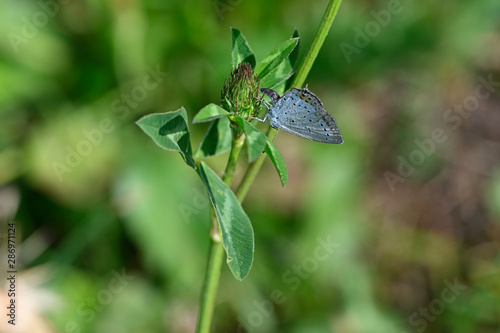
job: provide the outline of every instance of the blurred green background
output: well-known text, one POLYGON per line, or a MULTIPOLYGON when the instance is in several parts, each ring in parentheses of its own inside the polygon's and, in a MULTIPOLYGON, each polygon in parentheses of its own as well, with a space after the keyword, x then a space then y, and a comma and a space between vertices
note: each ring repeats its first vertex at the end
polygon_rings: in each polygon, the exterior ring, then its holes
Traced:
MULTIPOLYGON (((252 222, 256 236, 255 262, 247 279, 238 283, 224 264, 212 332, 500 332, 500 4, 499 0, 455 1, 345 0, 306 83, 339 123, 345 142, 342 146, 319 144, 280 131, 275 141, 289 168, 289 183, 283 190, 272 164, 267 160, 243 205, 252 222)), ((8 220, 17 225, 18 326, 7 325, 3 311, 0 332, 193 332, 207 256, 209 204, 199 179, 177 154, 160 150, 134 123, 143 115, 186 108, 190 117, 206 104, 219 101, 221 85, 231 70, 230 26, 241 29, 259 59, 298 29, 301 37, 301 56, 308 49, 328 1, 263 0, 159 1, 4 1, 0 3, 0 193, 2 282, 7 270, 6 236, 8 220)), ((191 125, 193 145, 200 143, 207 125, 191 125)), ((208 159, 215 171, 222 172, 227 155, 208 159)), ((0 298, 7 303, 7 285, 1 286, 0 298)))

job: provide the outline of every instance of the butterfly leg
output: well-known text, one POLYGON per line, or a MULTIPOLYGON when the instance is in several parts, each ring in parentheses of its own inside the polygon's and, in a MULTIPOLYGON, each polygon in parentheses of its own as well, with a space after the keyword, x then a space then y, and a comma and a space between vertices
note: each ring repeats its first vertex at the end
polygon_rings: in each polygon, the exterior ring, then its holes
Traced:
POLYGON ((265 100, 264 99, 256 98, 258 100, 268 108, 272 106, 272 104, 265 100))
POLYGON ((257 117, 250 117, 250 119, 254 120, 253 119, 257 120, 261 122, 265 122, 264 123, 267 121, 268 115, 267 113, 265 117, 263 118, 265 119, 261 119, 257 117))

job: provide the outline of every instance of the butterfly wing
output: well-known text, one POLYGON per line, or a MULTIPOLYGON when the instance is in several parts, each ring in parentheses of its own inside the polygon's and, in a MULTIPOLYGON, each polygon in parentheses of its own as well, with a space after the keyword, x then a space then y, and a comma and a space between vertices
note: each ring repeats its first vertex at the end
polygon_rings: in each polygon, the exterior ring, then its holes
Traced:
POLYGON ((332 144, 341 144, 343 141, 340 131, 333 117, 325 111, 321 102, 315 95, 306 89, 301 89, 293 88, 283 95, 272 108, 271 117, 271 125, 282 129, 295 135, 314 141, 332 144))

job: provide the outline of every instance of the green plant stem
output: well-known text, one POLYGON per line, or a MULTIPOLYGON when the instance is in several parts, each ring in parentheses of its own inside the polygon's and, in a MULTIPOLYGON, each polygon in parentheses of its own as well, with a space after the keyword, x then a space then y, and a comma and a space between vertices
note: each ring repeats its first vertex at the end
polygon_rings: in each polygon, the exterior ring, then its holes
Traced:
MULTIPOLYGON (((203 283, 200 304, 197 333, 209 333, 211 329, 213 314, 220 276, 221 267, 224 260, 224 250, 220 235, 220 231, 215 213, 212 207, 210 219, 211 221, 209 258, 203 283)), ((229 187, 231 183, 238 159, 240 153, 245 140, 244 133, 233 138, 231 151, 229 156, 228 161, 224 175, 222 179, 229 187)))
POLYGON ((243 201, 247 194, 249 189, 261 167, 265 159, 266 153, 262 153, 254 162, 250 164, 236 192, 236 196, 239 202, 243 201))
MULTIPOLYGON (((330 0, 329 3, 315 37, 307 54, 300 64, 292 85, 294 87, 302 87, 319 52, 321 48, 341 4, 342 0, 330 0)), ((261 154, 256 160, 249 165, 237 190, 236 195, 239 201, 242 202, 246 196, 249 189, 260 169, 267 154, 261 154)), ((274 135, 274 130, 269 127, 267 136, 270 141, 274 135)))
MULTIPOLYGON (((239 202, 243 202, 244 199, 255 178, 261 167, 265 159, 266 155, 265 153, 262 153, 254 162, 250 163, 242 179, 240 184, 237 189, 236 194, 237 198, 239 202)), ((266 135, 269 140, 273 138, 276 130, 269 126, 266 135)))
POLYGON ((202 291, 199 314, 197 332, 200 333, 206 333, 210 332, 218 287, 220 277, 221 267, 224 257, 224 249, 220 240, 216 216, 212 207, 211 218, 210 242, 209 259, 207 265, 202 291))
POLYGON ((245 136, 242 132, 239 136, 233 138, 231 150, 230 154, 224 175, 222 179, 226 184, 226 185, 230 186, 234 173, 240 152, 242 148, 245 141, 245 136))
POLYGON ((303 60, 300 64, 291 86, 294 87, 302 87, 318 54, 321 48, 328 33, 342 1, 343 0, 330 0, 319 27, 317 32, 309 49, 307 54, 303 60))

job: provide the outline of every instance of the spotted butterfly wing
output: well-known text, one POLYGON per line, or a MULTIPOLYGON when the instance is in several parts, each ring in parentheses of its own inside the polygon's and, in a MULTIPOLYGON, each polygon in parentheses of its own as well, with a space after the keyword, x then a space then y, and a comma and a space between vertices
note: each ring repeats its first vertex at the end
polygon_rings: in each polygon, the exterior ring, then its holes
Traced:
POLYGON ((321 102, 313 93, 306 89, 292 88, 281 97, 274 91, 270 89, 260 89, 272 99, 272 105, 269 109, 267 117, 270 121, 272 127, 281 129, 298 136, 314 141, 332 144, 342 144, 343 140, 336 122, 332 116, 325 111, 321 102))

